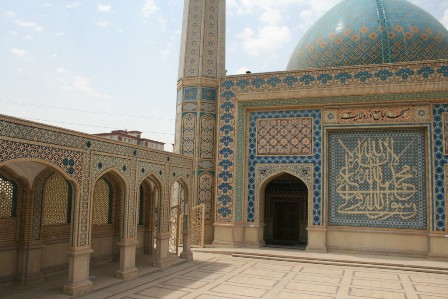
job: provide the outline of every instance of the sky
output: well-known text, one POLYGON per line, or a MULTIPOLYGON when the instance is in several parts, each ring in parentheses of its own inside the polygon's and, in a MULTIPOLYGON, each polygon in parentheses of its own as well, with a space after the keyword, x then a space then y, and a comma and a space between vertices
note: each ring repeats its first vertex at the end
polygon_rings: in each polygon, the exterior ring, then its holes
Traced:
MULTIPOLYGON (((184 0, 41 0, 0 0, 0 114, 8 115, 87 133, 100 133, 120 129, 143 131, 143 137, 172 144, 174 140, 176 91, 180 38, 184 0)), ((226 67, 228 75, 243 73, 249 69, 252 73, 284 70, 292 52, 302 36, 315 21, 340 0, 227 0, 226 53, 226 67)), ((409 0, 429 12, 448 28, 448 0, 409 0)))

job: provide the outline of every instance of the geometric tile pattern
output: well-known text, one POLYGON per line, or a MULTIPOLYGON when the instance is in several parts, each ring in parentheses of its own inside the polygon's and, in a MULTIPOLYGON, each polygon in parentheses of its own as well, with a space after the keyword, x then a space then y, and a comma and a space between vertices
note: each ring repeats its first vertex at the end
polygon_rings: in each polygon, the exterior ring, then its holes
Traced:
POLYGON ((14 213, 14 209, 16 204, 15 199, 17 195, 16 193, 17 191, 13 183, 5 179, 3 179, 0 175, 0 219, 2 218, 6 218, 13 217, 14 213))
POLYGON ((194 155, 195 150, 195 146, 196 116, 192 113, 186 113, 188 114, 184 114, 182 121, 182 154, 188 156, 193 157, 194 155))
POLYGON ((257 155, 311 155, 312 151, 312 118, 298 118, 296 119, 269 119, 271 120, 261 119, 257 120, 256 124, 257 140, 257 155))
POLYGON ((288 70, 373 64, 444 59, 448 58, 448 30, 432 16, 418 7, 404 0, 358 0, 356 1, 343 1, 330 10, 311 27, 301 40, 294 51, 288 65, 288 70))
MULTIPOLYGON (((284 111, 274 111, 252 112, 251 111, 248 132, 249 139, 248 146, 249 151, 247 164, 248 176, 247 222, 254 222, 255 209, 259 209, 255 205, 255 172, 256 165, 260 163, 265 164, 283 164, 287 165, 300 164, 314 164, 313 191, 313 225, 320 225, 321 205, 321 115, 319 110, 286 110, 284 111), (309 146, 309 151, 305 155, 298 153, 287 155, 278 156, 274 155, 257 155, 257 124, 264 121, 268 123, 273 120, 275 124, 289 120, 288 124, 292 124, 298 121, 306 130, 299 130, 299 134, 305 135, 299 137, 303 140, 306 139, 313 144, 309 146)), ((221 172, 220 176, 225 174, 225 172, 221 172)))
POLYGON ((415 63, 398 63, 387 65, 377 65, 335 69, 321 69, 302 71, 291 71, 272 74, 257 74, 243 75, 231 78, 224 78, 221 82, 221 98, 230 99, 230 91, 234 94, 243 94, 257 92, 267 92, 295 90, 310 89, 327 89, 335 87, 350 86, 366 86, 389 85, 399 84, 405 82, 431 82, 433 81, 448 82, 448 62, 444 61, 439 61, 435 62, 415 63))
POLYGON ((46 225, 65 224, 70 222, 71 215, 68 215, 68 209, 70 204, 72 203, 68 201, 71 199, 71 194, 69 194, 69 190, 68 183, 63 176, 56 172, 48 178, 45 183, 43 191, 44 195, 43 202, 42 225, 46 225))
POLYGON ((32 144, 25 142, 18 142, 6 140, 0 140, 0 161, 5 160, 26 158, 40 160, 49 161, 65 172, 76 181, 80 183, 82 179, 82 171, 83 155, 80 151, 76 151, 32 144))
POLYGON ((183 30, 181 45, 180 61, 178 79, 193 77, 203 77, 216 78, 223 75, 225 54, 224 43, 224 38, 219 38, 225 36, 225 20, 224 16, 225 12, 225 2, 213 0, 209 1, 199 0, 190 0, 186 6, 189 11, 185 11, 183 30))
POLYGON ((207 115, 202 116, 200 120, 200 134, 201 138, 200 143, 200 159, 213 159, 214 157, 215 122, 215 118, 209 114, 205 114, 207 115))
POLYGON ((444 151, 444 155, 448 155, 448 112, 444 112, 443 114, 442 112, 442 117, 443 135, 444 151))
POLYGON ((423 299, 440 299, 448 297, 448 289, 446 285, 446 275, 423 272, 403 271, 387 269, 313 264, 296 262, 274 261, 246 258, 239 258, 222 255, 195 253, 195 263, 180 264, 172 271, 157 272, 143 277, 134 283, 131 282, 86 296, 86 299, 101 298, 117 299, 146 298, 196 298, 200 299, 215 298, 234 298, 238 299, 257 298, 331 299, 336 298, 356 299, 360 298, 369 299, 377 298, 396 299, 418 298, 423 299))
POLYGON ((448 158, 444 151, 444 146, 446 146, 443 133, 444 131, 444 125, 442 122, 442 114, 448 112, 448 105, 433 105, 433 116, 434 122, 433 126, 434 130, 434 146, 435 188, 435 203, 433 203, 434 208, 435 228, 436 231, 446 231, 446 222, 447 224, 445 205, 446 204, 445 191, 446 186, 445 181, 444 166, 448 164, 448 158))
POLYGON ((199 177, 199 181, 198 185, 199 189, 198 194, 197 205, 203 204, 205 209, 205 220, 213 220, 212 215, 213 214, 212 203, 210 199, 213 198, 213 184, 214 182, 213 177, 210 173, 206 172, 207 173, 202 173, 199 177))
POLYGON ((328 136, 328 224, 339 226, 374 227, 410 229, 427 229, 426 154, 426 131, 422 129, 359 131, 354 128, 342 131, 329 131, 328 136))

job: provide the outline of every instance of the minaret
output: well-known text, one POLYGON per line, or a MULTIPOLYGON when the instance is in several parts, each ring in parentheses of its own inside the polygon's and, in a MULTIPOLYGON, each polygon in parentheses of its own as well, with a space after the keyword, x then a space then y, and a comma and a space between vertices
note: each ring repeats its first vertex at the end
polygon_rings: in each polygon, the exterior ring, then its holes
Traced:
POLYGON ((205 243, 211 243, 213 239, 214 203, 215 160, 217 100, 219 84, 219 78, 225 74, 225 18, 226 0, 185 0, 179 65, 177 106, 176 115, 176 134, 174 151, 194 158, 194 171, 195 175, 192 193, 192 205, 205 204, 205 243))

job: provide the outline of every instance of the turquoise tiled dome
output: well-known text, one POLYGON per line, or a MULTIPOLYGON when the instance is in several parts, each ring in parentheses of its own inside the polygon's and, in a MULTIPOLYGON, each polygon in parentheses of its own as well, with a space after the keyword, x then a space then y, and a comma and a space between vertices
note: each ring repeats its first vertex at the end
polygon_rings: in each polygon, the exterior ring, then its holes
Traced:
POLYGON ((417 6, 405 0, 344 0, 329 11, 314 24, 305 34, 292 54, 286 70, 301 70, 311 68, 318 68, 414 61, 448 59, 448 31, 438 20, 417 6))

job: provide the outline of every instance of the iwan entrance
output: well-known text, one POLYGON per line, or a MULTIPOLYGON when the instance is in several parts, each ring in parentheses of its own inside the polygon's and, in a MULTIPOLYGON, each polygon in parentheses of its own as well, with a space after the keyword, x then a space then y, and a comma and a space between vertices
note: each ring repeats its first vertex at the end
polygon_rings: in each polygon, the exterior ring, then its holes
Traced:
POLYGON ((284 174, 270 181, 265 189, 265 202, 264 217, 265 221, 264 236, 265 245, 288 246, 306 247, 307 241, 308 205, 307 207, 308 197, 308 190, 304 182, 292 175, 288 174, 284 174))

